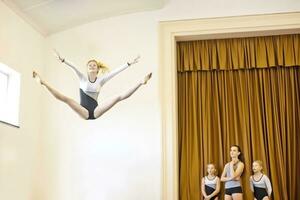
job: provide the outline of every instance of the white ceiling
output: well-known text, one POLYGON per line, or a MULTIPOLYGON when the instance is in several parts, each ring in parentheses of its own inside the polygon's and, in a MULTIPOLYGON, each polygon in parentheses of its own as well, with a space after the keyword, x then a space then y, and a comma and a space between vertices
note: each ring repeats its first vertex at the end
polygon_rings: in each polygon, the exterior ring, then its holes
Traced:
POLYGON ((150 10, 159 9, 163 7, 165 0, 1 0, 10 8, 29 23, 36 29, 44 35, 48 35, 96 20, 110 17, 125 14, 150 10))

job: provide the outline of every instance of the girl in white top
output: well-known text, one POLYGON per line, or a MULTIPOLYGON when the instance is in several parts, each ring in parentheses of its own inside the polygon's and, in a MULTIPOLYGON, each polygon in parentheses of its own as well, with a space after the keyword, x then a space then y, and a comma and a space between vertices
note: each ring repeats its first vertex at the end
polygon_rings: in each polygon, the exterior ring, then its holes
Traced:
POLYGON ((253 162, 252 169, 254 173, 250 178, 250 184, 251 190, 254 194, 254 199, 257 200, 269 200, 272 192, 272 188, 271 183, 268 177, 264 174, 262 172, 263 167, 262 166, 262 161, 258 160, 257 160, 253 162))
POLYGON ((218 200, 218 194, 220 191, 220 180, 218 176, 217 177, 217 172, 216 168, 214 164, 208 164, 207 167, 207 176, 203 177, 202 180, 202 195, 203 195, 205 200, 218 200))
POLYGON ((141 86, 147 83, 147 82, 151 77, 152 73, 148 74, 144 79, 139 82, 132 88, 122 94, 116 96, 109 100, 98 105, 97 99, 101 88, 106 82, 122 71, 126 69, 130 66, 138 62, 139 57, 121 66, 102 76, 98 76, 99 72, 104 73, 107 71, 107 68, 101 63, 95 60, 89 60, 87 63, 87 76, 80 72, 74 65, 67 61, 62 57, 55 51, 55 55, 57 59, 71 68, 79 78, 80 92, 80 103, 78 103, 73 99, 68 97, 54 89, 43 80, 41 78, 34 70, 33 77, 42 85, 57 99, 65 103, 83 118, 87 120, 96 119, 102 115, 111 108, 117 103, 129 97, 141 86))

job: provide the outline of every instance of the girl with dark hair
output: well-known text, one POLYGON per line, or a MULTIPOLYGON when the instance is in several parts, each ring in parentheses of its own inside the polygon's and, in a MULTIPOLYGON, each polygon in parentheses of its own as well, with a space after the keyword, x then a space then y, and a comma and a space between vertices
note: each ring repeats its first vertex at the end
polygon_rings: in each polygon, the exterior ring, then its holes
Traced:
POLYGON ((244 169, 244 160, 243 155, 241 151, 241 148, 237 145, 232 145, 230 149, 230 152, 231 162, 227 163, 224 168, 221 178, 221 182, 225 182, 225 200, 241 200, 243 199, 241 183, 240 179, 244 169))

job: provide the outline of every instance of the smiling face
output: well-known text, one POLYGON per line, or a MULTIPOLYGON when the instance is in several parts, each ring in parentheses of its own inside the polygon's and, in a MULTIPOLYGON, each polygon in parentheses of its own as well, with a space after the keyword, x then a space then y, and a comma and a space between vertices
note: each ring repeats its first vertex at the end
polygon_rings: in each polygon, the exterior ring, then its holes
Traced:
POLYGON ((216 173, 216 169, 214 165, 215 164, 208 164, 207 167, 207 173, 210 175, 215 175, 216 173))
POLYGON ((231 158, 238 158, 238 157, 240 154, 238 147, 234 146, 233 145, 230 149, 230 154, 231 158))
POLYGON ((88 74, 93 73, 94 73, 98 74, 99 70, 97 63, 95 60, 90 60, 87 64, 87 70, 88 74))
POLYGON ((252 165, 252 169, 254 173, 259 172, 263 171, 262 170, 262 166, 261 163, 260 163, 256 161, 254 161, 252 165))

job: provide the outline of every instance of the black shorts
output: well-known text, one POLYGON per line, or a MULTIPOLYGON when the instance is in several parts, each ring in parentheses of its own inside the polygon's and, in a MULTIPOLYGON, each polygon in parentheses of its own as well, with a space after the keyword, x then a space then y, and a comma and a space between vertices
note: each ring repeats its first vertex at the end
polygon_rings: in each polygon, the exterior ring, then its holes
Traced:
POLYGON ((225 193, 226 195, 230 195, 231 197, 232 194, 239 193, 243 193, 242 189, 239 185, 238 187, 228 188, 225 189, 225 193))
MULTIPOLYGON (((206 185, 205 186, 205 193, 208 195, 212 194, 215 190, 215 189, 206 185)), ((215 195, 215 196, 210 199, 213 200, 219 195, 215 195)))
POLYGON ((268 194, 265 188, 254 187, 254 195, 257 200, 261 200, 265 197, 269 195, 268 194))
POLYGON ((88 120, 95 119, 94 115, 94 111, 98 105, 97 101, 91 97, 89 96, 85 93, 84 93, 82 89, 80 89, 80 105, 87 109, 89 113, 89 115, 88 120))

